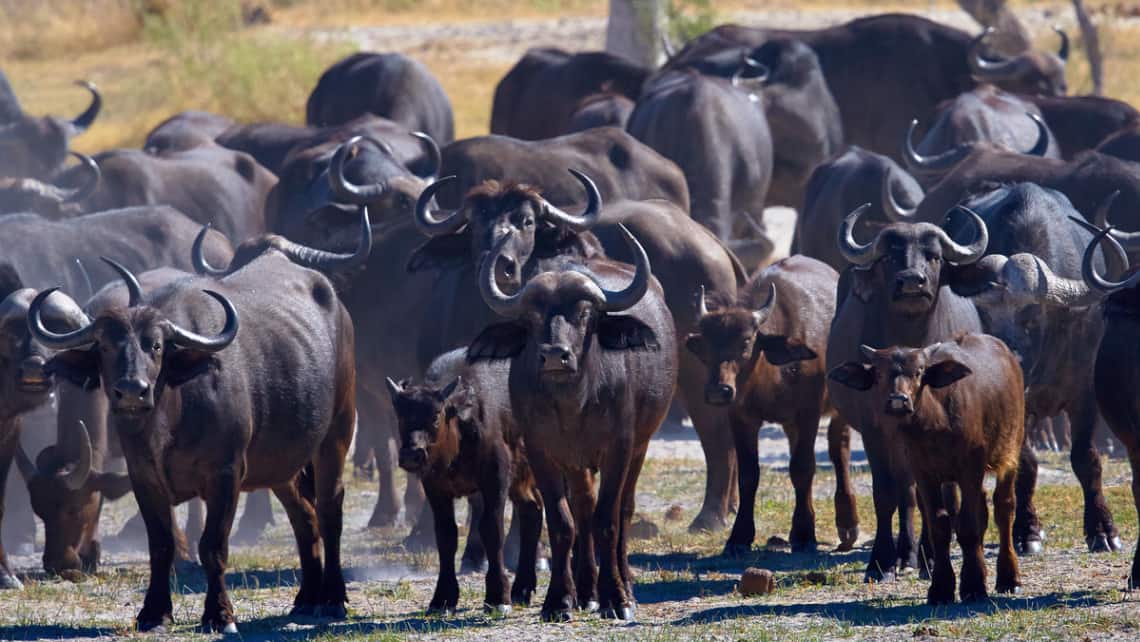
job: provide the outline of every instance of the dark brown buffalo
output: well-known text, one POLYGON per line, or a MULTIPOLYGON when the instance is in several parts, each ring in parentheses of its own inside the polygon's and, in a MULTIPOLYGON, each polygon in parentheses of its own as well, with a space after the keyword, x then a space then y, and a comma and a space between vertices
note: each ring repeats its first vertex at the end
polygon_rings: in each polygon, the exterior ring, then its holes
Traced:
POLYGON ((754 260, 744 262, 754 268, 773 248, 768 238, 753 239, 749 217, 759 217, 765 205, 773 166, 772 137, 764 110, 753 101, 754 95, 724 79, 706 76, 691 70, 663 72, 648 82, 628 125, 630 134, 680 166, 688 184, 692 217, 710 229, 723 241, 739 241, 754 260))
POLYGON ((739 474, 740 506, 733 529, 724 550, 727 555, 738 555, 749 551, 755 538, 754 507, 760 472, 757 442, 759 428, 768 421, 781 424, 788 439, 791 456, 789 471, 795 491, 795 504, 789 541, 793 551, 814 551, 817 546, 812 491, 815 468, 815 443, 821 417, 829 416, 829 450, 836 473, 836 523, 840 538, 839 550, 851 550, 858 535, 858 518, 849 473, 849 427, 836 417, 826 396, 826 374, 822 357, 826 352, 827 332, 833 317, 838 274, 828 266, 809 257, 796 256, 778 262, 755 275, 734 300, 718 300, 701 295, 696 333, 687 335, 686 346, 708 369, 705 398, 712 405, 731 406, 731 423, 739 474))
POLYGON ((566 133, 572 133, 600 127, 616 127, 620 129, 624 129, 635 106, 635 101, 623 95, 611 92, 600 92, 586 96, 580 100, 569 120, 566 133))
POLYGON ((1064 158, 1072 160, 1081 152, 1094 149, 1113 133, 1137 124, 1140 120, 1140 112, 1126 102, 1099 96, 1059 96, 1030 95, 1022 97, 1036 105, 1059 146, 1064 158))
POLYGON ((838 228, 845 214, 866 203, 872 206, 861 217, 854 233, 861 238, 870 236, 899 217, 898 212, 909 213, 923 200, 923 190, 914 177, 888 157, 853 146, 841 155, 815 168, 805 190, 805 204, 798 218, 793 251, 820 260, 838 271, 846 268, 847 262, 836 246, 834 230, 838 228))
POLYGON ((6 79, 0 76, 0 177, 27 177, 45 180, 51 178, 66 160, 71 138, 86 131, 97 117, 102 105, 102 98, 94 85, 85 81, 77 81, 77 85, 86 88, 91 94, 91 103, 77 118, 69 120, 54 116, 34 117, 23 112, 6 79))
MULTIPOLYGON (((462 207, 444 215, 428 208, 428 200, 443 183, 441 179, 422 194, 416 220, 425 233, 435 237, 411 258, 413 269, 438 271, 430 308, 464 310, 463 314, 429 314, 421 324, 419 352, 421 368, 435 355, 473 337, 492 318, 491 311, 475 300, 474 266, 499 240, 512 234, 512 240, 502 248, 497 273, 503 288, 516 289, 537 270, 540 261, 559 255, 574 255, 586 259, 598 254, 597 240, 612 259, 633 261, 618 232, 618 224, 625 224, 638 236, 653 262, 678 333, 694 327, 698 314, 692 295, 700 288, 732 298, 747 278, 743 267, 714 235, 669 201, 620 201, 603 207, 599 190, 585 174, 575 174, 587 190, 587 209, 580 215, 566 213, 539 194, 537 189, 489 182, 470 192, 462 207)), ((680 353, 680 393, 702 443, 708 471, 703 506, 691 526, 691 530, 714 530, 723 527, 730 506, 735 466, 726 409, 709 405, 702 395, 706 371, 694 354, 680 353)))
POLYGON ((225 116, 199 111, 185 111, 174 115, 157 125, 147 136, 143 145, 144 150, 152 154, 161 154, 192 149, 196 147, 213 145, 215 138, 236 125, 235 121, 225 116))
POLYGON ((433 515, 440 562, 439 578, 428 609, 432 613, 453 613, 458 604, 459 588, 455 572, 457 541, 454 499, 478 493, 481 497, 482 514, 476 519, 488 561, 484 610, 509 614, 512 603, 528 605, 536 588, 536 557, 542 526, 542 502, 527 460, 520 431, 513 419, 507 386, 503 385, 509 374, 509 361, 464 364, 464 350, 460 349, 439 357, 430 368, 449 382, 438 386, 388 382, 399 427, 400 442, 399 465, 422 480, 433 515), (517 579, 512 587, 505 573, 503 513, 508 496, 521 523, 521 545, 517 579))
MULTIPOLYGON (((1127 451, 1133 476, 1132 489, 1134 504, 1140 509, 1140 408, 1135 391, 1140 389, 1140 305, 1140 291, 1136 286, 1140 279, 1134 269, 1126 277, 1114 276, 1105 277, 1098 273, 1094 264, 1097 243, 1115 244, 1117 253, 1124 251, 1110 235, 1109 228, 1098 233, 1085 251, 1082 266, 1083 279, 1089 287, 1106 294, 1103 310, 1105 327, 1103 338, 1096 355, 1094 371, 1094 386, 1100 412, 1116 436, 1124 445, 1127 451)), ((1130 591, 1140 586, 1140 542, 1125 585, 1130 591)))
POLYGON ((629 134, 615 127, 603 127, 539 141, 530 141, 495 135, 461 140, 443 148, 440 175, 458 178, 440 187, 437 197, 441 206, 456 209, 470 190, 488 180, 540 186, 546 199, 555 205, 568 207, 582 202, 581 184, 566 169, 571 168, 589 175, 594 181, 606 202, 625 199, 636 200, 659 198, 671 201, 688 212, 690 196, 684 175, 678 166, 629 134))
POLYGON ((751 50, 778 36, 802 41, 814 50, 829 88, 840 110, 845 141, 901 161, 897 139, 914 117, 929 123, 939 103, 969 90, 981 82, 990 82, 1008 91, 1027 94, 1060 95, 1066 92, 1064 71, 1069 49, 1066 37, 1057 55, 1032 51, 1002 61, 983 56, 986 32, 977 37, 918 16, 894 13, 862 17, 849 22, 817 30, 782 30, 746 27, 732 24, 719 26, 687 44, 667 66, 678 67, 723 54, 726 50, 751 50))
POLYGON ((908 169, 921 179, 937 180, 941 172, 977 144, 988 144, 1011 151, 1049 158, 1061 158, 1060 149, 1035 105, 1031 102, 987 84, 975 88, 943 103, 918 144, 912 144, 912 137, 918 125, 918 121, 913 121, 908 133, 904 156, 908 169))
MULTIPOLYGON (((860 244, 852 236, 852 230, 864 208, 859 208, 845 219, 838 232, 839 248, 852 265, 841 274, 838 288, 836 316, 827 341, 827 362, 829 369, 850 361, 860 360, 859 345, 897 345, 907 347, 922 347, 966 333, 983 331, 975 305, 950 290, 947 267, 970 264, 982 258, 989 239, 985 222, 971 214, 974 231, 968 246, 955 241, 943 229, 928 223, 896 223, 883 228, 868 243, 860 244)), ((861 433, 871 469, 877 532, 864 578, 875 582, 893 577, 897 566, 918 568, 918 542, 914 534, 913 511, 915 500, 911 470, 880 423, 880 409, 863 395, 829 380, 829 397, 842 418, 861 433), (897 508, 901 519, 897 544, 892 534, 892 520, 897 508)))
POLYGON ((495 276, 500 251, 513 234, 502 236, 480 267, 479 288, 487 305, 509 321, 490 325, 471 342, 467 354, 468 362, 510 360, 507 382, 513 417, 522 426, 529 460, 546 508, 552 553, 552 580, 541 611, 544 620, 567 621, 576 605, 589 608, 597 601, 603 617, 634 618, 633 578, 627 560, 628 531, 634 510, 636 485, 651 437, 666 415, 676 382, 677 348, 673 324, 660 287, 650 273, 649 259, 628 229, 622 232, 636 260, 634 269, 606 259, 588 260, 564 259, 564 267, 537 274, 512 296, 502 293, 495 276), (594 470, 601 473, 600 489, 593 490, 594 470), (575 566, 571 574, 570 555, 576 543, 575 566), (566 434, 573 434, 574 447, 567 447, 566 434), (595 566, 595 541, 600 564, 595 566))
POLYGON ((501 80, 496 87, 493 100, 490 130, 492 134, 505 135, 524 140, 539 140, 557 137, 573 131, 570 124, 581 101, 587 97, 602 92, 610 92, 636 101, 650 70, 607 52, 582 52, 573 54, 554 48, 534 48, 529 50, 501 80))
MULTIPOLYGON (((4 516, 4 486, 8 480, 10 466, 19 447, 21 423, 20 416, 47 403, 52 391, 53 381, 46 369, 46 364, 51 355, 50 351, 30 337, 26 330, 25 317, 36 292, 27 286, 11 263, 2 263, 0 267, 0 332, 0 432, 0 521, 4 516)), ((77 328, 84 320, 83 313, 71 299, 61 294, 55 294, 44 303, 44 318, 57 332, 77 328)), ((2 544, 0 544, 0 589, 17 589, 23 586, 13 573, 2 544)))
POLYGON ((423 64, 399 53, 357 52, 335 63, 322 73, 306 104, 306 123, 311 126, 323 127, 341 125, 366 114, 383 117, 414 131, 424 132, 441 144, 450 143, 454 137, 454 121, 450 99, 439 82, 423 64))
POLYGON ((293 614, 344 618, 346 595, 340 562, 343 491, 340 477, 355 423, 353 325, 327 278, 309 267, 325 270, 350 269, 366 260, 372 236, 365 212, 359 246, 353 255, 329 255, 270 235, 246 243, 236 252, 231 273, 221 279, 197 278, 174 282, 146 296, 130 271, 119 269, 129 293, 127 306, 108 309, 80 329, 62 334, 45 329, 41 322, 38 306, 53 290, 45 290, 32 302, 27 321, 37 341, 58 350, 48 368, 79 385, 100 380, 125 455, 135 496, 146 523, 150 553, 150 583, 137 623, 140 630, 165 630, 172 622, 170 571, 175 541, 170 506, 198 496, 207 502, 206 526, 198 546, 208 580, 202 625, 207 631, 237 633, 224 576, 228 555, 228 537, 240 491, 271 487, 290 515, 301 559, 302 579, 293 614), (189 329, 223 327, 216 335, 202 335, 189 329), (247 328, 239 335, 239 314, 247 328))
POLYGON ((100 170, 93 158, 76 152, 70 153, 78 159, 82 169, 64 172, 70 184, 57 184, 32 178, 0 178, 0 214, 17 213, 35 213, 50 219, 62 219, 80 215, 82 211, 80 202, 96 189, 100 180, 100 170))
POLYGON ((84 212, 95 212, 140 205, 171 205, 202 225, 208 223, 236 244, 265 231, 264 210, 267 195, 276 182, 275 177, 247 154, 212 145, 157 156, 138 150, 123 149, 100 153, 94 157, 102 175, 97 187, 79 202, 84 212))
POLYGON ((879 421, 885 434, 900 442, 913 471, 932 538, 934 564, 926 603, 933 605, 954 603, 955 576, 950 557, 951 538, 954 533, 964 554, 959 591, 963 603, 987 599, 984 538, 989 519, 983 482, 987 471, 995 474, 994 517, 999 533, 996 588, 997 593, 1015 593, 1021 584, 1012 531, 1015 508, 1015 483, 1018 471, 1018 455, 1024 440, 1024 403, 1021 368, 1012 352, 997 338, 980 334, 967 334, 950 341, 919 348, 892 347, 878 350, 862 345, 863 362, 845 362, 831 371, 830 379, 855 391, 866 392, 870 405, 879 407, 879 421), (945 484, 956 484, 961 494, 960 507, 957 495, 945 484))

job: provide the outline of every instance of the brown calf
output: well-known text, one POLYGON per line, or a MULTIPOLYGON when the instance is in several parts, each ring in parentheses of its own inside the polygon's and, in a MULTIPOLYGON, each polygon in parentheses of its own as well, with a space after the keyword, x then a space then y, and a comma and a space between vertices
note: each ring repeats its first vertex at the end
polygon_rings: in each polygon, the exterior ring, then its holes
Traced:
POLYGON ((731 422, 739 473, 740 508, 724 554, 735 555, 749 550, 755 537, 754 502, 759 481, 758 432, 764 421, 780 423, 788 437, 791 454, 790 473, 796 497, 789 542, 796 551, 816 549, 812 483, 815 470, 814 446, 821 416, 830 416, 829 450, 837 475, 836 518, 841 550, 850 550, 858 534, 858 518, 849 476, 849 426, 836 416, 826 397, 826 369, 822 359, 834 310, 838 275, 832 268, 813 258, 797 256, 782 260, 753 276, 738 298, 719 304, 701 295, 698 332, 689 335, 685 344, 709 369, 704 398, 710 405, 731 406, 731 422))
POLYGON ((1024 388, 1022 371, 1015 356, 1001 341, 988 335, 964 334, 957 339, 920 348, 895 347, 878 350, 861 345, 865 363, 847 362, 830 371, 830 378, 853 389, 870 392, 876 405, 881 404, 878 418, 886 434, 899 437, 919 489, 924 516, 933 538, 934 566, 927 602, 933 604, 953 603, 955 576, 950 560, 951 527, 955 527, 963 555, 960 595, 963 602, 986 599, 983 540, 988 518, 983 481, 988 470, 998 478, 994 496, 995 521, 1000 531, 996 589, 1000 593, 1016 592, 1020 584, 1017 558, 1012 539, 1018 457, 1024 438, 1024 388), (956 483, 961 493, 961 510, 952 485, 956 483))

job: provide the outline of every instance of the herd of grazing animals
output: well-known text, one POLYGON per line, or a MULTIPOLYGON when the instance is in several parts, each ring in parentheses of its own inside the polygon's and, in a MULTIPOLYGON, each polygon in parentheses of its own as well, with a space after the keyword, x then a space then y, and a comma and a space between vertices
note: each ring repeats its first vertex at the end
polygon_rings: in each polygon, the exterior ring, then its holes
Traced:
MULTIPOLYGON (((955 601, 951 536, 964 552, 958 594, 966 602, 988 594, 982 543, 989 517, 983 478, 995 474, 994 513, 1000 539, 995 590, 1019 590, 1018 555, 1040 555, 1044 536, 1033 501, 1040 436, 1061 425, 1083 493, 1083 532, 1092 553, 1123 548, 1105 496, 1094 428, 1103 417, 1136 468, 1139 464, 1140 278, 1129 267, 1140 254, 1140 113, 1119 100, 1065 96, 1066 35, 1057 52, 992 52, 987 39, 914 16, 889 13, 809 32, 722 25, 689 42, 659 69, 647 69, 602 52, 529 51, 496 87, 490 135, 455 141, 450 100, 424 66, 399 54, 356 54, 330 67, 310 95, 305 125, 234 122, 223 115, 183 111, 150 131, 142 150, 109 150, 69 165, 69 140, 95 124, 103 99, 89 82, 92 104, 74 120, 28 115, 0 74, 0 481, 14 464, 45 527, 44 569, 68 578, 98 568, 102 503, 133 491, 140 512, 120 536, 145 533, 151 576, 137 627, 162 631, 172 623, 171 564, 196 557, 208 577, 201 625, 209 632, 237 632, 224 579, 239 493, 267 489, 283 504, 298 545, 302 577, 291 615, 343 619, 347 598, 340 560, 346 460, 380 485, 369 526, 392 526, 402 510, 394 470, 413 472, 402 499, 413 527, 406 546, 438 548, 440 576, 428 610, 446 613, 458 608, 456 498, 468 498, 473 520, 463 564, 487 563, 485 609, 502 613, 532 600, 544 517, 550 544, 551 581, 540 611, 544 621, 567 621, 578 608, 629 621, 637 605, 628 551, 636 487, 650 440, 667 415, 691 417, 708 466, 703 503, 689 529, 719 530, 740 501, 724 554, 746 554, 756 538, 757 435, 762 422, 780 423, 789 439, 795 504, 789 541, 795 551, 815 551, 814 444, 823 418, 837 478, 834 498, 840 551, 856 545, 860 530, 849 472, 851 429, 860 432, 872 473, 875 529, 866 579, 886 581, 906 567, 930 572, 932 605, 955 601), (791 205, 799 214, 791 257, 776 257, 761 216, 768 205, 791 205), (20 425, 29 412, 54 400, 56 425, 20 425), (48 447, 25 453, 20 432, 56 434, 48 447), (192 519, 181 529, 171 509, 190 501, 192 519), (507 499, 515 508, 509 533, 502 522, 507 499)), ((255 536, 270 517, 263 495, 244 517, 255 536)), ((22 588, 0 547, 0 588, 22 588)), ((3 517, 10 527, 33 524, 18 506, 3 517)), ((1127 587, 1140 585, 1138 554, 1127 587)))

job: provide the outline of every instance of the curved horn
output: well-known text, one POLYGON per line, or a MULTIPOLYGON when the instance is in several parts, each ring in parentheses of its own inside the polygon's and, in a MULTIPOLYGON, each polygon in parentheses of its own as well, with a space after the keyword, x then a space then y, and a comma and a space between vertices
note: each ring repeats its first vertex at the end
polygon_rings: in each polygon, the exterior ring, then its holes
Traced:
POLYGON ((427 156, 430 162, 431 170, 428 174, 428 177, 436 177, 442 165, 442 157, 440 149, 438 145, 430 135, 424 132, 418 131, 410 134, 421 141, 425 148, 427 156))
POLYGON ((1050 305, 1062 307, 1086 307, 1100 300, 1102 294, 1092 289, 1080 279, 1072 279, 1056 275, 1042 259, 1030 253, 1019 253, 1007 258, 1000 255, 988 255, 983 261, 998 258, 994 265, 1000 265, 997 274, 1000 289, 1050 305))
POLYGON ((1112 228, 1108 227, 1098 232, 1085 250, 1082 261, 1082 278, 1088 286, 1106 294, 1110 294, 1119 290, 1131 288, 1140 283, 1140 271, 1133 274, 1125 280, 1120 282, 1110 282, 1096 272, 1093 262, 1096 248, 1102 241, 1116 242, 1110 235, 1112 228))
POLYGON ((95 191, 101 179, 101 171, 96 161, 89 156, 72 150, 70 154, 75 157, 86 170, 87 180, 72 190, 64 199, 65 202, 77 202, 83 200, 95 191))
MULTIPOLYGON (((1126 273, 1129 268, 1129 259, 1126 251, 1114 236, 1119 232, 1107 224, 1103 227, 1109 229, 1109 234, 1105 239, 1106 248, 1102 247, 1104 254, 1107 275, 1118 275, 1126 273)), ((1079 216, 1069 216, 1070 220, 1087 230, 1095 237, 1102 231, 1102 227, 1091 224, 1079 216)))
POLYGON ((171 340, 177 347, 195 349, 208 352, 217 352, 229 346, 236 337, 239 327, 239 320, 237 312, 233 305, 223 294, 210 290, 203 290, 203 292, 218 301, 224 309, 226 314, 226 320, 223 328, 219 334, 213 337, 206 337, 180 327, 171 321, 167 321, 168 327, 172 335, 171 340))
POLYGON ((403 386, 402 386, 390 377, 386 377, 385 380, 390 396, 394 398, 396 397, 404 391, 403 386))
POLYGON ((70 471, 60 474, 59 478, 66 488, 73 491, 77 491, 83 488, 87 481, 91 471, 93 454, 91 440, 85 423, 80 419, 75 435, 78 441, 77 446, 79 457, 76 464, 70 471))
POLYGON ((382 196, 388 188, 383 181, 372 185, 357 185, 348 181, 344 174, 344 164, 350 154, 355 153, 359 144, 366 141, 391 154, 390 148, 374 138, 362 135, 356 135, 337 147, 330 162, 328 177, 330 189, 336 198, 355 204, 365 204, 373 201, 382 196))
POLYGON ((75 134, 83 133, 94 121, 101 109, 102 105, 102 98, 98 89, 93 83, 85 80, 77 80, 74 84, 88 90, 92 94, 92 99, 88 107, 81 114, 71 121, 75 134))
POLYGON ((126 286, 128 291, 128 307, 136 307, 140 302, 142 298, 142 291, 141 286, 134 274, 124 266, 110 258, 104 256, 99 258, 105 263, 109 265, 112 269, 116 271, 126 286))
POLYGON ((604 299, 602 309, 609 312, 620 312, 633 307, 645 296, 650 284, 651 268, 648 257, 643 247, 624 224, 619 224, 618 227, 622 236, 629 247, 634 257, 635 273, 631 283, 621 291, 609 291, 602 288, 604 299))
POLYGON ((980 50, 982 44, 986 38, 995 31, 993 27, 987 27, 973 42, 967 55, 967 60, 973 74, 980 79, 988 81, 1005 79, 1015 75, 1017 60, 989 60, 982 57, 980 50))
POLYGON ((957 209, 966 213, 970 216, 977 232, 974 241, 968 245, 963 246, 952 240, 945 230, 936 226, 931 226, 937 231, 942 247, 944 257, 947 261, 961 265, 971 264, 982 258, 988 245, 988 229, 983 219, 971 209, 962 205, 957 205, 957 209))
POLYGON ((752 312, 755 324, 758 326, 763 325, 768 319, 775 306, 776 298, 776 288, 775 283, 769 283, 768 296, 766 303, 758 309, 752 312))
POLYGON ((41 316, 41 307, 48 297, 60 289, 56 287, 41 292, 34 298, 29 307, 27 315, 27 320, 29 331, 38 342, 54 350, 64 350, 76 348, 94 343, 94 325, 89 323, 83 327, 64 334, 57 334, 47 329, 43 324, 41 316))
POLYGON ((1108 214, 1114 201, 1120 195, 1120 190, 1116 190, 1106 198, 1098 208, 1094 216, 1095 229, 1084 221, 1073 219, 1084 226, 1095 234, 1099 232, 1099 228, 1110 228, 1110 238, 1127 251, 1140 251, 1140 232, 1125 232, 1111 226, 1108 221, 1108 214))
POLYGON ((1057 33, 1060 38, 1061 42, 1057 55, 1060 60, 1064 62, 1068 61, 1070 46, 1070 42, 1066 32, 1056 25, 1051 28, 1057 33))
POLYGON ((510 232, 501 237, 490 252, 485 256, 480 266, 479 279, 480 293, 486 305, 498 315, 509 318, 517 317, 521 309, 522 297, 525 287, 513 295, 508 296, 500 290, 495 278, 495 266, 505 244, 513 238, 514 232, 510 232))
POLYGON ((1027 112, 1027 116, 1034 122, 1037 128, 1038 134, 1037 140, 1032 148, 1023 154, 1034 156, 1043 157, 1048 149, 1049 143, 1050 135, 1047 125, 1039 115, 1031 112, 1027 112))
POLYGON ((673 59, 676 55, 676 50, 667 33, 662 31, 661 38, 662 49, 666 57, 667 62, 673 59))
POLYGON ((220 278, 226 275, 228 270, 214 267, 210 265, 205 256, 204 251, 204 242, 211 228, 211 223, 206 223, 197 235, 192 245, 192 264, 196 273, 216 278, 220 278))
POLYGON ((38 472, 36 467, 24 450, 22 445, 17 442, 16 451, 14 455, 19 473, 26 483, 36 476, 38 472))
POLYGON ((904 142, 903 157, 910 169, 924 171, 940 171, 950 169, 963 159, 971 150, 971 146, 967 144, 960 144, 950 149, 934 155, 924 155, 918 152, 914 145, 913 136, 919 123, 918 119, 913 119, 908 129, 904 142))
POLYGON ((76 257, 74 260, 75 264, 86 289, 86 294, 85 299, 89 300, 94 294, 93 284, 89 273, 80 258, 76 257))
POLYGON ((343 254, 312 248, 279 236, 274 237, 273 246, 288 257, 293 263, 324 273, 350 270, 367 264, 371 251, 373 238, 367 205, 360 205, 360 226, 358 244, 355 252, 343 254))
POLYGON ((881 256, 881 252, 877 247, 877 238, 866 244, 861 245, 856 242, 853 235, 854 228, 860 216, 872 207, 871 203, 865 203, 846 216, 839 227, 837 239, 839 249, 845 260, 854 265, 863 266, 871 264, 881 256))
MULTIPOLYGON (((1121 190, 1118 189, 1109 194, 1098 207, 1093 218, 1093 225, 1101 229, 1109 227, 1108 218, 1108 214, 1112 206, 1121 193, 1121 190)), ((1097 233, 1101 230, 1097 229, 1093 233, 1097 233)), ((1084 221, 1077 221, 1083 224, 1084 221)))
POLYGON ((881 203, 882 209, 887 219, 892 222, 897 222, 910 220, 914 218, 918 209, 917 205, 909 208, 904 207, 897 202, 894 196, 892 179, 894 175, 888 170, 884 175, 881 188, 881 203))
POLYGON ((588 200, 585 210, 579 215, 572 215, 551 204, 543 198, 544 215, 548 219, 575 232, 581 233, 590 229, 599 221, 602 204, 602 198, 600 192, 592 179, 584 173, 575 169, 569 169, 570 173, 582 184, 586 191, 588 200))
POLYGON ((741 64, 731 77, 731 82, 734 87, 740 87, 745 79, 756 85, 763 85, 768 79, 770 75, 770 69, 765 65, 757 61, 748 55, 742 55, 741 64), (745 77, 746 69, 754 72, 752 76, 745 77))
POLYGON ((439 179, 428 185, 421 193, 417 201, 414 220, 419 230, 425 235, 431 237, 443 236, 455 233, 467 222, 465 217, 459 215, 458 210, 448 211, 443 218, 437 219, 434 213, 430 211, 435 193, 446 184, 456 179, 456 175, 450 175, 439 179))
POLYGON ((706 287, 702 284, 699 288, 698 317, 701 318, 709 314, 706 298, 706 287))

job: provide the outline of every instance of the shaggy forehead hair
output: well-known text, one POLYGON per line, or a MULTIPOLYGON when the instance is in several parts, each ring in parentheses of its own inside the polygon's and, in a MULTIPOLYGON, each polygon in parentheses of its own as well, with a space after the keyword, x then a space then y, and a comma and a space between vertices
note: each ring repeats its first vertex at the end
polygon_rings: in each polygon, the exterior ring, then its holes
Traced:
POLYGON ((541 191, 538 187, 511 181, 502 182, 492 179, 483 182, 475 186, 468 191, 465 198, 466 201, 475 205, 486 205, 495 204, 503 208, 514 208, 527 201, 537 205, 540 199, 541 191))

